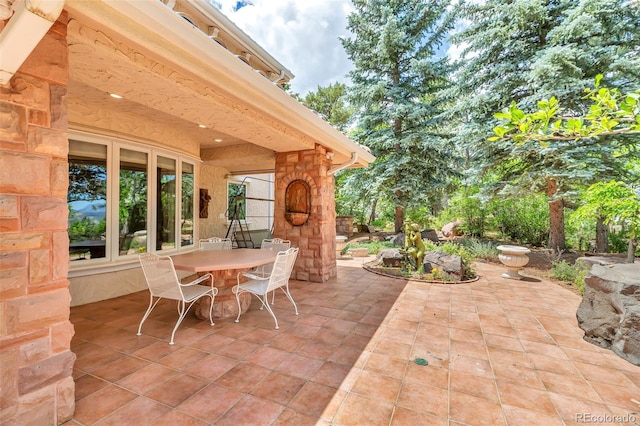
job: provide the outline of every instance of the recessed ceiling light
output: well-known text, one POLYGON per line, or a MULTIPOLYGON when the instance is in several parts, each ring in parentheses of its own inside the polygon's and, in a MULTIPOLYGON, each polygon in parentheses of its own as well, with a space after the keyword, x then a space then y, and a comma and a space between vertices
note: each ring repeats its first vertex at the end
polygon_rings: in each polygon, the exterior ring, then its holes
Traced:
POLYGON ((216 142, 221 142, 224 140, 220 138, 217 138, 213 140, 216 142))
POLYGON ((116 99, 122 99, 122 96, 118 95, 114 93, 110 93, 110 96, 116 99))
POLYGON ((198 124, 198 127, 201 128, 206 128, 207 126, 203 124, 198 124))

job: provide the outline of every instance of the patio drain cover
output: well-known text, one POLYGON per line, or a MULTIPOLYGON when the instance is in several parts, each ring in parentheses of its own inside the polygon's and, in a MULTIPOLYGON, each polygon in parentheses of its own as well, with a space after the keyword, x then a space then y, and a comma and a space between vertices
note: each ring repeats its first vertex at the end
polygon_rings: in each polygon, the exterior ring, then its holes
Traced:
POLYGON ((426 359, 422 358, 415 358, 414 362, 419 365, 424 366, 428 365, 428 361, 426 359))

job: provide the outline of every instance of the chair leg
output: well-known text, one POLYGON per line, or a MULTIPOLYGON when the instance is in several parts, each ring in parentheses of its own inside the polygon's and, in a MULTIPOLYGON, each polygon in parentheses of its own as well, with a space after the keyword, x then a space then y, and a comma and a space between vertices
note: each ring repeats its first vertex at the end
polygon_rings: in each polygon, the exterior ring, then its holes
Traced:
POLYGON ((275 329, 279 329, 277 318, 270 305, 269 304, 268 297, 268 293, 262 296, 255 294, 256 296, 260 301, 263 307, 267 308, 266 309, 270 314, 273 318, 275 322, 275 329))
POLYGON ((215 325, 213 321, 213 317, 212 315, 214 300, 214 296, 213 291, 210 296, 211 300, 209 312, 210 325, 213 326, 215 325))
POLYGON ((242 292, 241 288, 237 285, 233 287, 232 291, 235 295, 237 303, 238 308, 238 312, 237 317, 234 323, 238 323, 242 312, 241 313, 240 294, 242 292))
POLYGON ((148 308, 140 322, 137 334, 138 336, 142 335, 141 331, 143 323, 144 323, 149 316, 151 312, 155 307, 160 300, 162 298, 158 298, 155 302, 156 303, 153 302, 154 298, 152 294, 150 294, 150 300, 148 308))
POLYGON ((295 313, 295 315, 299 315, 298 314, 297 306, 292 297, 290 293, 287 285, 285 288, 280 287, 294 307, 295 313))
POLYGON ((185 317, 188 311, 191 306, 191 304, 188 306, 190 307, 185 309, 185 302, 183 301, 178 301, 178 307, 179 317, 174 327, 171 335, 171 339, 169 343, 170 345, 174 345, 174 337, 177 330, 179 326, 185 317))

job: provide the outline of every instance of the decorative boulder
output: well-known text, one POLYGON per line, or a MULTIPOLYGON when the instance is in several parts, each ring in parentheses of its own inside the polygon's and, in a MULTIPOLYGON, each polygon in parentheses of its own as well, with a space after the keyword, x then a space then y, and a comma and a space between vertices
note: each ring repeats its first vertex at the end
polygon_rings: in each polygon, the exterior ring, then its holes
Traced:
POLYGON ((449 238, 458 236, 462 235, 461 229, 457 229, 461 226, 461 222, 457 221, 454 222, 452 222, 445 224, 442 228, 442 232, 443 236, 449 238))
POLYGON ((456 255, 450 255, 440 251, 430 251, 425 253, 423 264, 424 264, 424 271, 430 271, 434 268, 438 268, 447 273, 455 274, 459 277, 462 277, 464 271, 463 268, 462 259, 456 255))
POLYGON ((626 258, 619 256, 583 256, 576 259, 576 263, 580 262, 590 268, 595 264, 599 265, 604 266, 615 264, 620 264, 625 263, 626 258))
POLYGON ((421 231, 421 236, 423 240, 429 240, 433 242, 439 242, 439 238, 437 232, 433 229, 428 229, 421 231))
POLYGON ((405 235, 404 233, 401 233, 397 234, 390 240, 391 242, 392 243, 397 246, 404 247, 405 243, 405 235))
POLYGON ((585 289, 583 299, 576 313, 579 327, 585 331, 584 339, 589 342, 611 350, 619 356, 635 365, 640 366, 640 264, 618 264, 606 266, 595 264, 585 279, 585 289))
POLYGON ((401 267, 403 262, 405 258, 404 255, 399 252, 399 249, 382 249, 378 254, 375 262, 376 266, 381 264, 388 267, 401 267))

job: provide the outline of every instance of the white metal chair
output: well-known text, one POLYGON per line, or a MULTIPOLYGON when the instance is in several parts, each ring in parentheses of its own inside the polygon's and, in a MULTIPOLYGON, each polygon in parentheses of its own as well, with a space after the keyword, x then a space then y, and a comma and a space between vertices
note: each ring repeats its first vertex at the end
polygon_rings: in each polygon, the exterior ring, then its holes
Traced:
MULTIPOLYGON (((266 239, 262 240, 260 249, 266 250, 281 251, 285 251, 289 249, 291 245, 291 241, 278 238, 274 238, 272 239, 266 239)), ((271 274, 273 267, 273 262, 259 267, 254 269, 254 272, 258 274, 263 277, 267 277, 271 274)), ((275 290, 272 294, 272 300, 271 304, 274 304, 275 300, 275 290)))
POLYGON ((299 248, 291 248, 287 250, 278 252, 277 257, 270 275, 265 277, 248 272, 240 272, 237 277, 238 284, 233 287, 233 292, 236 296, 238 307, 238 315, 235 323, 239 322, 241 312, 240 295, 244 293, 250 293, 256 296, 262 304, 261 310, 264 306, 274 319, 275 323, 275 329, 279 328, 277 319, 267 299, 268 293, 280 288, 285 294, 294 307, 295 314, 298 315, 297 307, 290 293, 288 285, 290 276, 298 253, 299 248), (241 275, 250 279, 245 282, 240 282, 241 275))
POLYGON ((228 250, 232 249, 232 242, 230 238, 213 237, 206 239, 199 239, 199 250, 228 250))
POLYGON ((278 238, 271 239, 266 239, 262 240, 260 249, 264 249, 280 251, 285 251, 290 248, 291 244, 291 240, 285 240, 278 238))
MULTIPOLYGON (((260 249, 265 250, 271 250, 280 252, 288 250, 291 246, 291 241, 278 238, 274 238, 272 239, 266 239, 262 240, 260 249)), ((259 274, 263 276, 268 276, 271 272, 273 267, 273 263, 269 263, 271 264, 263 265, 255 270, 260 273, 259 274)))
POLYGON ((180 283, 172 259, 167 256, 160 256, 150 253, 139 254, 139 258, 150 293, 150 303, 139 325, 137 335, 141 335, 142 325, 149 316, 151 312, 162 298, 176 300, 179 317, 171 335, 170 345, 174 345, 174 336, 179 326, 195 302, 202 297, 207 296, 211 298, 211 304, 209 312, 210 326, 214 325, 212 314, 214 299, 219 290, 213 286, 213 277, 210 273, 203 275, 188 283, 180 283), (210 286, 198 285, 208 280, 210 281, 210 286))

